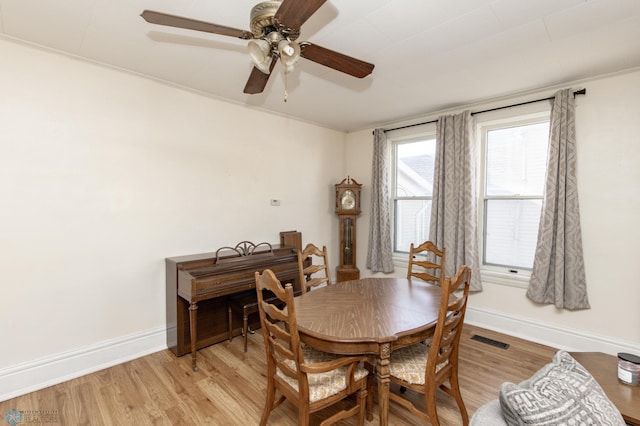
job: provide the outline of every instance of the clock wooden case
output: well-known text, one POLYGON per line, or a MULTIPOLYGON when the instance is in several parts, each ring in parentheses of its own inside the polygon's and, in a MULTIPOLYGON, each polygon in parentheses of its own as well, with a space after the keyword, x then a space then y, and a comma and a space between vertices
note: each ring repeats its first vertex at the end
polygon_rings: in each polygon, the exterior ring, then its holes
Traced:
POLYGON ((356 218, 361 212, 360 198, 362 185, 348 176, 339 183, 335 185, 336 191, 336 212, 339 216, 340 262, 336 270, 336 278, 337 282, 360 279, 360 272, 356 264, 356 218))

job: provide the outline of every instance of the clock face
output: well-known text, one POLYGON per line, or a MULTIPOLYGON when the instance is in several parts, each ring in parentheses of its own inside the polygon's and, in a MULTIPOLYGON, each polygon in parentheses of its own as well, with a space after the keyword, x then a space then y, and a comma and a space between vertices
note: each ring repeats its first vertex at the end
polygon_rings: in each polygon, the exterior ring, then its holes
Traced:
POLYGON ((341 198, 341 203, 342 209, 346 210, 350 210, 355 209, 356 200, 355 199, 355 195, 352 190, 347 189, 349 190, 344 191, 341 198))

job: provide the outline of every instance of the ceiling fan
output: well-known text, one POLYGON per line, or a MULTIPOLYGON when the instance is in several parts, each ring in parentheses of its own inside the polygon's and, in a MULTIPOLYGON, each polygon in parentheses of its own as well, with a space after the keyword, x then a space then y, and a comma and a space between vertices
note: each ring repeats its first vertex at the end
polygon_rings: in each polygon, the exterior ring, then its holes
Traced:
POLYGON ((372 72, 374 65, 311 43, 306 41, 297 42, 302 24, 310 18, 327 0, 272 0, 261 2, 253 7, 250 14, 250 31, 243 30, 216 24, 150 10, 144 10, 141 15, 149 23, 212 33, 249 40, 248 48, 251 61, 254 65, 244 89, 244 93, 255 94, 263 92, 278 58, 285 67, 285 72, 292 70, 296 62, 301 57, 353 76, 363 78, 372 72))

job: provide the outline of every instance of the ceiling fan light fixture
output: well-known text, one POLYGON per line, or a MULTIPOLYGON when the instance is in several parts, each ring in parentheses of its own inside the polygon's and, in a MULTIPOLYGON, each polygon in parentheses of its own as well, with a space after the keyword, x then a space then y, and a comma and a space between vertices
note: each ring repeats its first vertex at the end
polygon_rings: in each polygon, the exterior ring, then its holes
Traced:
POLYGON ((253 65, 265 74, 269 74, 270 72, 269 68, 272 60, 271 49, 270 43, 263 39, 255 39, 249 41, 248 46, 248 50, 250 59, 253 65))
POLYGON ((278 44, 278 51, 282 64, 284 65, 287 72, 292 71, 295 65, 300 58, 300 47, 299 43, 285 39, 282 39, 278 44))
POLYGON ((327 0, 265 0, 251 8, 250 19, 250 31, 151 10, 144 10, 141 15, 144 20, 152 24, 199 31, 242 39, 248 42, 247 49, 253 66, 243 92, 247 94, 263 93, 277 60, 282 62, 286 81, 286 74, 293 70, 303 51, 305 59, 358 78, 364 78, 373 72, 374 65, 305 41, 297 43, 301 27, 327 0))

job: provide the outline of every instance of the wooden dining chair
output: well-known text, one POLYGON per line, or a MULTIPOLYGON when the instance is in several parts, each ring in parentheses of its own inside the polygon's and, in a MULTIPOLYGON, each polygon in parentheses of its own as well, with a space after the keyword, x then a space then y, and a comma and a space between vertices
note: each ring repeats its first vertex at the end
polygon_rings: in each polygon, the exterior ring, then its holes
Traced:
POLYGON ((407 274, 407 278, 417 277, 425 281, 433 283, 442 286, 445 275, 444 271, 446 258, 446 248, 439 249, 432 241, 427 241, 416 247, 411 243, 409 255, 409 261, 407 274), (417 254, 421 258, 416 258, 417 254))
POLYGON ((326 283, 327 285, 331 284, 331 278, 328 260, 328 256, 326 246, 323 246, 322 250, 313 244, 308 243, 302 251, 298 250, 298 262, 300 278, 300 284, 302 293, 306 293, 306 291, 321 284, 326 283), (305 261, 309 259, 310 263, 305 268, 305 261), (315 259, 318 263, 313 263, 315 259))
MULTIPOLYGON (((436 426, 440 425, 436 408, 436 392, 439 388, 454 397, 460 411, 463 425, 467 426, 469 422, 468 414, 461 395, 458 377, 458 349, 467 305, 471 274, 469 267, 462 265, 453 279, 446 277, 442 286, 442 293, 437 323, 433 336, 429 341, 412 345, 392 352, 390 358, 390 380, 409 390, 424 395, 426 411, 419 410, 410 400, 411 394, 390 392, 390 400, 399 404, 418 417, 427 421, 436 426)), ((368 401, 368 414, 372 415, 371 389, 368 401)))
POLYGON ((342 409, 323 421, 322 425, 332 424, 355 415, 359 426, 364 424, 367 389, 367 379, 368 371, 360 365, 365 358, 361 356, 349 356, 343 357, 319 351, 301 343, 297 325, 293 289, 290 283, 283 287, 271 270, 267 269, 262 274, 255 272, 260 319, 264 337, 267 360, 267 388, 266 401, 260 424, 265 426, 271 412, 287 399, 298 408, 298 425, 308 425, 310 414, 330 406, 355 393, 357 403, 350 408, 342 409), (272 292, 280 303, 269 303, 263 296, 263 292, 272 292), (281 396, 276 402, 276 392, 280 392, 281 396))

